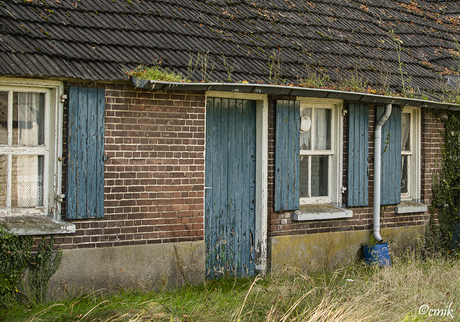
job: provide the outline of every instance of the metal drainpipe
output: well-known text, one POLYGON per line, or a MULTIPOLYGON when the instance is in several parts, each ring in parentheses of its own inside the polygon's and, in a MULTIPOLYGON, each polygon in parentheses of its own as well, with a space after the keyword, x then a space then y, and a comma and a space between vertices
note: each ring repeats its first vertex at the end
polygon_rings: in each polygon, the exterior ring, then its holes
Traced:
POLYGON ((382 126, 390 116, 392 109, 392 104, 385 104, 385 111, 382 115, 377 122, 375 127, 374 144, 374 191, 373 214, 373 236, 377 242, 381 242, 383 239, 380 235, 380 202, 381 180, 380 181, 381 173, 381 130, 382 126))

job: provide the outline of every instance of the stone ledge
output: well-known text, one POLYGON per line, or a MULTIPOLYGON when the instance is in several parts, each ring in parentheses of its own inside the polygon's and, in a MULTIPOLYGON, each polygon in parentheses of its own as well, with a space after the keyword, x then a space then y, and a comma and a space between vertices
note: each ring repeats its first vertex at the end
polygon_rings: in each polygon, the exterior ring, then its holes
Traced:
POLYGON ((408 200, 402 200, 400 204, 396 205, 395 209, 395 213, 397 214, 414 213, 426 212, 427 210, 427 206, 423 204, 408 200))
POLYGON ((0 224, 3 224, 8 230, 8 231, 17 235, 43 235, 66 234, 75 233, 76 227, 73 223, 61 221, 43 215, 41 216, 12 216, 0 217, 0 224))
POLYGON ((350 218, 353 216, 353 212, 351 210, 337 207, 330 204, 317 204, 313 205, 306 205, 300 206, 300 208, 293 213, 293 220, 296 221, 319 220, 331 219, 346 218, 350 218))

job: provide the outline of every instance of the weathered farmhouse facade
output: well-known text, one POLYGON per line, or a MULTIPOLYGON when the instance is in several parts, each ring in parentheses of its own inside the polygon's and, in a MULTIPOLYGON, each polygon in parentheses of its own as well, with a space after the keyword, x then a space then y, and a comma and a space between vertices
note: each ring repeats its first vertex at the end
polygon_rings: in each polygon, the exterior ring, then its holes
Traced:
POLYGON ((370 235, 404 246, 424 234, 429 215, 432 180, 441 146, 442 111, 460 111, 460 105, 448 102, 448 94, 455 91, 454 75, 458 69, 459 3, 435 1, 243 1, 117 0, 113 2, 57 0, 33 1, 1 0, 0 13, 0 219, 12 232, 37 236, 57 234, 56 245, 64 250, 61 266, 52 279, 54 290, 70 287, 112 287, 130 285, 175 285, 184 281, 197 282, 221 274, 250 275, 279 267, 328 267, 356 259, 360 245, 368 241, 370 235), (139 65, 159 65, 192 81, 145 80, 127 75, 139 65))

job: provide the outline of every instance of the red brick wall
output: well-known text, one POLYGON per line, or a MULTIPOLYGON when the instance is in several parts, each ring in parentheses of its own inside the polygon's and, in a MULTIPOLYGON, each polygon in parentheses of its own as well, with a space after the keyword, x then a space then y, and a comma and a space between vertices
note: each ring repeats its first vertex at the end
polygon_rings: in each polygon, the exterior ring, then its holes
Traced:
MULTIPOLYGON (((205 139, 205 92, 188 92, 136 90, 132 87, 111 85, 106 88, 105 155, 110 158, 105 162, 105 218, 98 220, 75 220, 77 233, 57 238, 57 244, 63 248, 101 247, 141 244, 204 240, 204 161, 205 139)), ((292 220, 292 213, 274 213, 274 201, 275 115, 274 100, 269 100, 268 227, 269 236, 372 229, 373 173, 373 152, 374 106, 369 107, 369 150, 370 156, 369 207, 352 208, 354 217, 348 219, 296 222, 292 220)), ((422 142, 421 197, 427 205, 431 198, 431 181, 440 147, 442 125, 431 109, 422 109, 422 142)), ((381 218, 381 228, 425 224, 428 218, 428 214, 394 214, 394 206, 387 206, 381 218)), ((344 122, 344 173, 346 177, 347 152, 346 147, 346 116, 344 122)))
MULTIPOLYGON (((104 218, 96 220, 74 220, 77 229, 76 233, 58 238, 56 242, 62 248, 108 247, 112 246, 204 240, 204 162, 205 140, 205 99, 204 92, 155 91, 137 90, 130 86, 118 86, 112 85, 106 87, 105 144, 105 156, 109 158, 105 163, 105 203, 104 218)), ((81 86, 89 86, 86 84, 75 84, 81 86)))
MULTIPOLYGON (((269 106, 269 156, 268 165, 269 169, 268 196, 268 236, 294 235, 343 231, 372 229, 373 207, 373 181, 374 127, 374 106, 369 106, 369 154, 370 158, 369 167, 370 172, 369 179, 369 206, 350 208, 353 212, 353 217, 348 219, 338 219, 296 222, 292 220, 292 212, 280 213, 274 211, 274 167, 275 149, 274 145, 275 135, 275 112, 274 101, 270 101, 269 106)), ((437 156, 440 151, 440 131, 444 127, 436 118, 432 109, 422 109, 422 147, 421 156, 422 160, 421 179, 421 199, 428 205, 431 199, 431 180, 436 164, 437 156)), ((395 206, 385 206, 381 218, 381 228, 394 227, 400 227, 426 224, 429 217, 428 213, 395 214, 395 206)), ((344 117, 344 135, 343 160, 344 184, 346 184, 346 175, 347 153, 346 145, 347 121, 344 117)), ((342 199, 345 204, 346 194, 342 194, 342 199)))
POLYGON ((428 205, 432 197, 431 187, 433 174, 439 171, 441 159, 441 148, 443 140, 444 127, 438 116, 436 111, 432 109, 422 108, 422 140, 421 163, 421 175, 422 179, 421 184, 421 199, 428 205))

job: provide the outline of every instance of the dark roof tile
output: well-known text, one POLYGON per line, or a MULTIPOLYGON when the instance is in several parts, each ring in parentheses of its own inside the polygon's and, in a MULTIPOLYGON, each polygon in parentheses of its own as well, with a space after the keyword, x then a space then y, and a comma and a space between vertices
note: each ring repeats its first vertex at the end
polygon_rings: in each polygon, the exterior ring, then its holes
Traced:
POLYGON ((44 3, 3 0, 0 9, 0 51, 3 58, 0 67, 2 74, 16 75, 81 78, 91 80, 106 80, 127 79, 122 67, 163 61, 162 65, 186 74, 190 59, 204 54, 214 66, 214 75, 220 82, 228 79, 228 66, 223 66, 223 56, 235 71, 231 81, 246 80, 270 81, 269 58, 279 54, 283 77, 289 82, 295 82, 321 67, 326 68, 333 82, 341 82, 342 74, 359 71, 374 85, 382 78, 382 68, 386 68, 392 87, 400 87, 398 54, 390 30, 402 40, 400 58, 404 68, 421 89, 434 85, 440 70, 455 64, 449 51, 458 47, 452 37, 459 37, 457 17, 460 12, 460 4, 456 2, 417 1, 419 7, 414 7, 410 1, 397 2, 386 0, 357 0, 353 2, 342 0, 307 1, 297 0, 252 1, 234 0, 218 0, 199 2, 180 0, 106 1, 102 0, 86 1, 61 0, 57 2, 48 0, 44 3))

